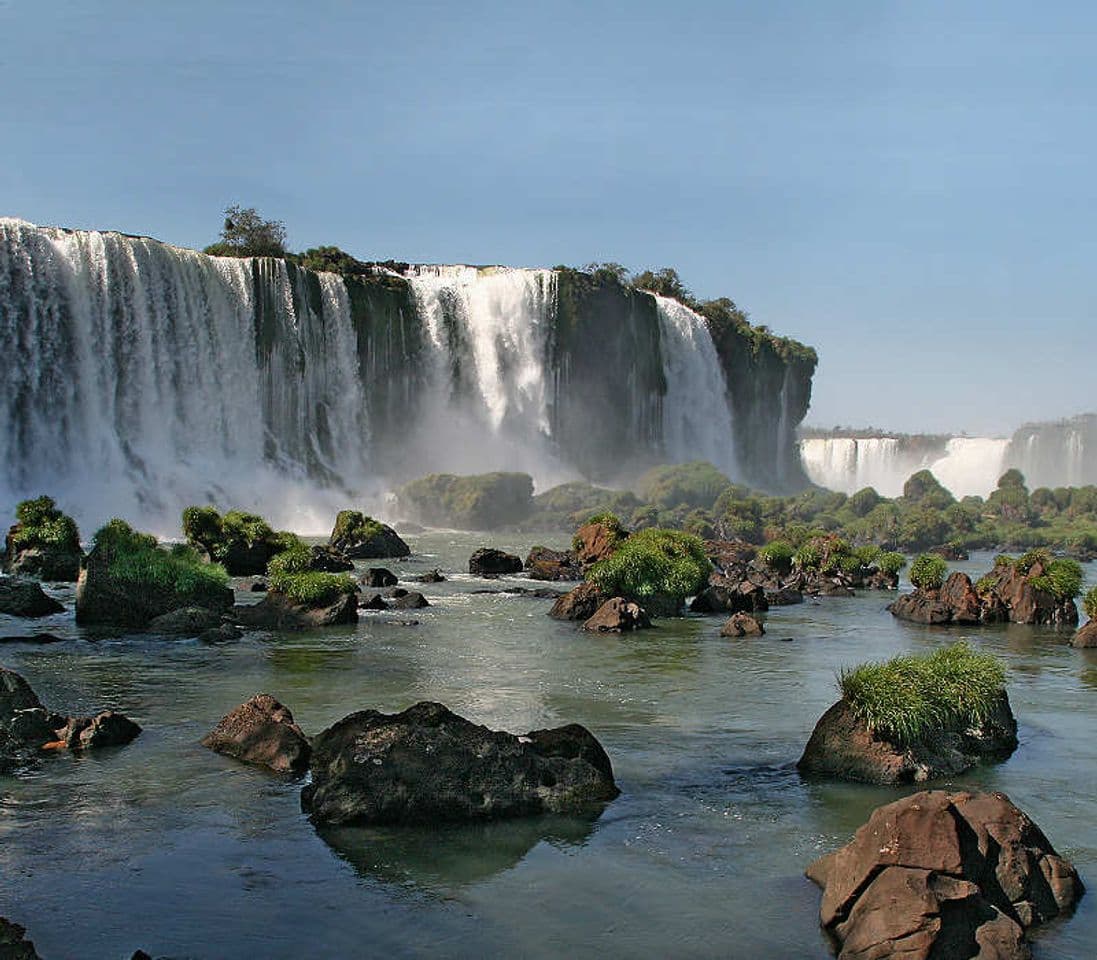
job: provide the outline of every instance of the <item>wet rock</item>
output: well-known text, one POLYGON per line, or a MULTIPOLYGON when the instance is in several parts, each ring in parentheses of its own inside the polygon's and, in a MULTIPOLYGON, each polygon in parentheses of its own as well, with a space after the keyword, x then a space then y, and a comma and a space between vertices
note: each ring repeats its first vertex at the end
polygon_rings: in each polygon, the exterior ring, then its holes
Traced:
MULTIPOLYGON (((70 550, 42 547, 32 547, 12 550, 9 546, 3 566, 5 572, 20 576, 32 577, 49 582, 65 582, 72 583, 77 580, 80 564, 83 554, 79 549, 70 550)), ((20 527, 17 523, 8 534, 9 542, 20 527)))
POLYGON ((613 554, 629 535, 616 526, 602 522, 584 524, 576 532, 573 538, 573 550, 576 560, 584 570, 613 554))
POLYGON ((207 748, 250 764, 266 767, 280 773, 301 774, 307 769, 311 752, 308 739, 294 721, 291 711, 269 694, 259 693, 230 711, 201 742, 207 748))
POLYGON ((720 635, 724 637, 738 638, 748 636, 759 636, 764 635, 765 631, 761 623, 749 614, 743 612, 734 614, 725 622, 720 631, 720 635))
POLYGON ((349 715, 313 739, 312 780, 302 791, 302 808, 316 824, 369 823, 423 823, 495 819, 553 813, 577 813, 617 797, 610 761, 600 744, 586 729, 576 724, 519 736, 476 725, 437 703, 421 702, 399 714, 387 715, 370 709, 349 715))
POLYGON ((840 958, 875 958, 1017 960, 1031 956, 1024 932, 1071 909, 1084 890, 1073 865, 1058 855, 1037 826, 1002 793, 923 791, 876 809, 847 846, 812 863, 806 875, 823 889, 820 923, 840 947, 840 958))
POLYGON ((37 581, 22 577, 0 575, 0 613, 25 618, 36 618, 64 611, 63 605, 43 592, 41 585, 37 581))
POLYGON ((689 608, 692 612, 703 613, 712 613, 763 612, 768 609, 765 588, 747 579, 737 581, 718 573, 712 573, 709 578, 709 584, 692 601, 689 608))
POLYGON ((221 625, 221 614, 201 607, 184 607, 153 618, 146 627, 147 632, 170 636, 195 637, 210 629, 215 629, 221 625))
POLYGON ((799 604, 804 602, 803 594, 800 590, 789 587, 782 587, 765 593, 766 599, 768 606, 779 606, 799 604))
POLYGON ((251 582, 245 589, 249 592, 265 592, 270 588, 266 580, 258 579, 251 582))
POLYGON ((478 576, 496 576, 522 572, 522 560, 517 556, 492 548, 479 548, 471 556, 469 562, 469 573, 478 576))
POLYGON ((341 624, 352 624, 357 622, 358 601, 355 594, 342 594, 330 603, 319 605, 300 604, 278 591, 270 590, 259 604, 234 607, 234 618, 245 626, 257 629, 300 629, 341 624))
POLYGON ((352 560, 340 551, 330 545, 314 545, 309 548, 310 557, 308 570, 316 572, 338 573, 351 571, 355 568, 352 560))
POLYGON ((0 637, 0 643, 22 643, 47 644, 63 642, 63 638, 54 635, 49 633, 37 633, 25 636, 11 635, 0 637))
POLYGON ((870 783, 887 784, 920 782, 957 774, 981 762, 992 762, 1007 759, 1017 747, 1017 726, 1007 695, 1004 691, 994 709, 980 726, 959 731, 941 730, 910 746, 900 746, 869 730, 843 698, 826 711, 817 723, 798 765, 799 771, 808 775, 870 783))
POLYGON ((1071 646, 1077 648, 1090 648, 1097 647, 1097 620, 1090 620, 1081 628, 1077 631, 1071 641, 1071 646))
POLYGON ((638 604, 621 597, 613 597, 602 604, 592 616, 584 622, 582 629, 592 632, 627 632, 651 627, 651 622, 645 610, 638 604))
POLYGON ((414 592, 407 592, 394 600, 391 606, 395 609, 419 609, 431 606, 422 593, 414 592))
POLYGON ((609 598, 594 583, 584 582, 556 600, 549 612, 549 616, 561 620, 586 620, 593 616, 596 612, 609 598))
POLYGON ((362 579, 363 585, 370 588, 381 588, 394 587, 398 582, 398 578, 389 570, 385 568, 371 567, 366 572, 362 579))
POLYGON ((441 574, 439 570, 436 568, 431 571, 413 578, 415 582, 431 584, 432 583, 440 583, 446 581, 446 577, 441 574))
POLYGON ((365 597, 359 604, 359 609, 374 611, 380 611, 389 609, 389 606, 380 593, 374 593, 365 597))
POLYGON ((558 551, 542 546, 534 546, 529 553, 524 565, 530 579, 548 581, 581 580, 583 576, 582 567, 573 551, 558 551))
POLYGON ((227 642, 239 639, 243 637, 243 631, 233 623, 223 622, 219 625, 207 629, 198 634, 198 640, 204 643, 218 643, 227 642))
POLYGON ((140 726, 122 714, 115 711, 104 711, 94 717, 86 718, 70 718, 67 724, 57 731, 56 741, 62 741, 71 750, 91 749, 114 746, 121 746, 129 743, 142 732, 140 726))
POLYGON ((396 587, 387 590, 384 595, 388 598, 393 599, 398 599, 407 596, 409 592, 406 588, 396 587))
POLYGON ((498 589, 486 588, 478 588, 469 592, 475 595, 506 595, 545 599, 556 599, 566 596, 565 592, 545 587, 536 588, 516 587, 507 587, 498 589))
POLYGON ((398 558, 410 555, 410 548, 392 527, 356 511, 340 511, 328 544, 349 559, 382 558, 398 558))
POLYGON ((41 960, 35 949, 33 942, 26 939, 24 928, 5 919, 0 917, 0 960, 41 960))

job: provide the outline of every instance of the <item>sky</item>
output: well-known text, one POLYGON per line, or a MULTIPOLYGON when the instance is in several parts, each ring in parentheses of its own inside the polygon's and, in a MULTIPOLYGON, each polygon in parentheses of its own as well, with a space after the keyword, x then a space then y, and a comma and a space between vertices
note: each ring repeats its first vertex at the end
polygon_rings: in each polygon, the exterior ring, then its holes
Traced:
POLYGON ((126 231, 198 248, 216 240, 225 206, 237 202, 285 223, 292 249, 333 243, 362 258, 545 266, 613 260, 635 270, 673 265, 697 297, 731 296, 758 323, 816 346, 820 357, 809 424, 873 425, 892 430, 1005 434, 1021 423, 1097 409, 1090 350, 1097 308, 1097 176, 1097 5, 1085 3, 675 2, 436 3, 418 2, 152 2, 0 0, 0 213, 42 224, 126 231))

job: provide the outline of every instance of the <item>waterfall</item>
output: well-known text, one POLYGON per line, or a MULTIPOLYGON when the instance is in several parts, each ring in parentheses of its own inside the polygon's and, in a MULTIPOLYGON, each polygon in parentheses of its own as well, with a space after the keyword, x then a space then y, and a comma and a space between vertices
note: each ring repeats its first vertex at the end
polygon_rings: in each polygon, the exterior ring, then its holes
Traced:
POLYGON ((726 378, 704 319, 677 301, 666 297, 656 296, 660 326, 661 346, 667 390, 663 402, 663 447, 666 458, 674 463, 706 459, 734 479, 739 474, 734 447, 732 420, 726 378))
POLYGON ((309 531, 329 522, 331 503, 318 491, 316 476, 364 479, 363 444, 345 444, 346 433, 366 421, 346 293, 340 278, 321 274, 319 299, 302 288, 302 274, 280 261, 214 258, 147 239, 108 233, 67 231, 0 219, 0 353, 10 359, 0 367, 0 496, 7 515, 15 500, 47 490, 86 527, 116 514, 138 519, 159 532, 176 531, 180 506, 215 499, 220 505, 260 509, 279 524, 309 531))
POLYGON ((1005 472, 1004 457, 1009 441, 1005 439, 953 437, 948 440, 944 457, 932 462, 928 467, 943 486, 956 497, 975 496, 985 497, 996 488, 1000 476, 1005 472))

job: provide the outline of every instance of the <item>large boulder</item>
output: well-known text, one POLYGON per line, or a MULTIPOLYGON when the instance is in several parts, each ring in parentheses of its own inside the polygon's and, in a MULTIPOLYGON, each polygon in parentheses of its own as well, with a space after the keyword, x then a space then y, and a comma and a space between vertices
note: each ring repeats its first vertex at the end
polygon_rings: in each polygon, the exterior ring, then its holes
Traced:
POLYGON ((517 556, 497 549, 481 547, 477 549, 471 556, 469 562, 469 574, 488 577, 518 573, 524 568, 521 559, 517 556))
POLYGON ((820 919, 824 930, 838 943, 840 960, 901 957, 911 960, 968 960, 1025 960, 1030 954, 1024 931, 1070 910, 1084 890, 1074 867, 1057 854, 1039 828, 1002 793, 924 791, 877 808, 848 845, 812 863, 806 875, 823 889, 820 919))
POLYGON ((530 550, 524 565, 530 579, 548 581, 581 580, 583 575, 581 567, 573 551, 558 551, 542 546, 535 546, 530 550))
POLYGON ((602 604, 592 616, 584 622, 583 629, 590 632, 627 632, 651 627, 651 622, 645 610, 638 604, 621 597, 613 597, 602 604))
POLYGON ((369 567, 362 579, 363 585, 372 588, 386 588, 396 586, 399 581, 395 574, 386 568, 376 567, 369 567))
POLYGON ((749 579, 732 579, 720 573, 715 572, 710 574, 708 584, 690 603, 689 611, 699 613, 725 613, 732 614, 740 612, 753 613, 766 611, 768 607, 765 588, 749 579))
POLYGON ((941 730, 912 745, 900 746, 870 730, 843 698, 825 712, 816 725, 798 765, 799 771, 808 775, 879 784, 922 782, 959 773, 983 761, 1005 760, 1017 747, 1017 724, 1011 710, 1007 694, 1003 691, 985 721, 979 726, 957 731, 941 730))
POLYGON ((1042 587, 1041 580, 1047 571, 1042 561, 1036 561, 1024 571, 1020 562, 996 565, 994 569, 981 583, 981 591, 989 601, 1004 606, 1009 622, 1026 624, 1075 625, 1079 618, 1077 607, 1072 598, 1059 599, 1050 591, 1042 587))
POLYGON ((311 752, 308 739, 295 722, 290 710, 269 694, 259 693, 230 711, 201 742, 207 748, 250 764, 266 767, 280 773, 301 774, 307 769, 311 752))
POLYGON ((573 552, 579 564, 585 569, 610 556, 629 535, 617 524, 600 520, 585 524, 578 529, 573 538, 573 552))
POLYGON ((299 629, 357 623, 358 605, 356 594, 344 593, 329 601, 315 604, 300 603, 278 590, 270 589, 259 603, 252 605, 239 605, 234 608, 234 618, 242 625, 256 629, 273 630, 299 629))
POLYGON ((329 541, 330 546, 349 559, 382 558, 398 558, 410 555, 410 548, 392 527, 358 511, 346 510, 339 513, 329 541))
POLYGON ((761 623, 755 618, 749 614, 742 612, 733 615, 721 626, 720 635, 724 637, 737 638, 748 636, 759 636, 764 635, 765 631, 761 623))
POLYGON ((588 620, 609 598, 603 591, 594 584, 589 582, 583 582, 556 600, 549 612, 549 616, 555 619, 576 621, 581 620, 588 620))
POLYGON ((63 611, 64 607, 61 603, 44 593, 40 585, 37 581, 22 577, 0 575, 0 613, 25 618, 36 618, 63 611))
POLYGON ((575 813, 611 800, 618 795, 608 755, 591 733, 577 723, 518 736, 472 723, 437 703, 421 702, 398 714, 387 715, 371 709, 349 715, 313 739, 312 780, 302 791, 302 808, 316 824, 371 823, 435 824, 442 821, 484 820, 552 813, 575 813))
POLYGON ((1071 641, 1071 646, 1078 648, 1090 648, 1097 647, 1097 620, 1090 620, 1076 632, 1071 641))
POLYGON ((147 632, 167 636, 190 637, 198 636, 206 631, 220 627, 222 622, 222 614, 199 607, 183 607, 153 618, 146 627, 147 632))
POLYGON ((354 567, 353 561, 349 557, 330 545, 314 545, 309 548, 310 559, 309 569, 316 572, 337 573, 353 571, 354 567))
POLYGON ((17 521, 9 530, 5 538, 1 568, 8 573, 57 582, 76 582, 83 553, 77 524, 58 509, 53 499, 46 495, 23 501, 16 506, 17 521))
POLYGON ((33 943, 25 938, 25 928, 0 917, 0 960, 40 960, 33 943))

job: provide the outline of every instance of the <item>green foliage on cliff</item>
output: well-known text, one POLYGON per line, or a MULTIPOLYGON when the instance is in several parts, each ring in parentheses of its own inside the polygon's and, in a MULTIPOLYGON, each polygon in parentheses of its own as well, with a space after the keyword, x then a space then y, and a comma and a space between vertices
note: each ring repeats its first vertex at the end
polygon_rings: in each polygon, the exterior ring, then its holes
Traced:
POLYGON ((221 565, 204 563, 191 547, 177 543, 169 551, 160 548, 155 537, 136 531, 124 521, 114 518, 97 531, 93 539, 93 550, 105 559, 110 577, 139 590, 151 590, 173 594, 179 606, 196 606, 218 609, 224 607, 222 600, 229 576, 221 565))
POLYGON ((1091 620, 1097 620, 1097 585, 1088 590, 1084 596, 1082 603, 1086 616, 1091 620))
POLYGON ((285 257, 286 228, 283 222, 263 219, 253 207, 247 208, 231 204, 225 211, 220 240, 202 251, 208 255, 246 257, 285 257))
POLYGON ((938 554, 920 554, 912 563, 909 576, 913 587, 924 590, 932 590, 939 589, 943 584, 948 572, 947 562, 938 554))
POLYGON ((898 657, 889 661, 863 664, 840 672, 838 684, 843 697, 854 713, 874 733, 899 746, 910 746, 936 734, 959 731, 981 724, 990 716, 1000 701, 1005 687, 1005 671, 1001 663, 992 656, 976 652, 964 643, 957 643, 928 655, 898 657))
POLYGON ((14 549, 47 549, 75 553, 80 553, 80 539, 78 527, 73 519, 60 511, 51 497, 43 495, 36 498, 22 501, 16 507, 17 528, 11 536, 11 544, 14 549))
POLYGON ((782 540, 777 540, 771 542, 759 550, 757 556, 771 570, 782 577, 791 571, 795 552, 791 544, 782 540))
POLYGON ((432 474, 404 485, 397 492, 396 496, 402 508, 417 522, 438 526, 449 526, 461 529, 494 529, 524 519, 532 509, 533 480, 525 473, 495 472, 481 475, 461 476, 450 474, 432 474))
POLYGON ((256 514, 239 510, 231 510, 222 515, 212 506, 189 506, 182 511, 182 529, 188 543, 205 551, 211 559, 226 564, 231 569, 252 551, 259 550, 272 555, 292 544, 298 539, 291 533, 276 533, 265 519, 256 514))
POLYGON ((682 464, 667 464, 654 467, 641 476, 637 483, 637 492, 643 500, 665 509, 684 505, 690 508, 711 508, 722 492, 730 486, 730 480, 713 465, 705 461, 694 461, 682 464))
POLYGON ((679 610, 687 597, 698 593, 707 583, 712 566, 706 555, 703 543, 698 537, 676 531, 653 528, 634 533, 609 557, 595 564, 587 577, 608 595, 620 595, 639 603, 653 613, 672 614, 679 610))

